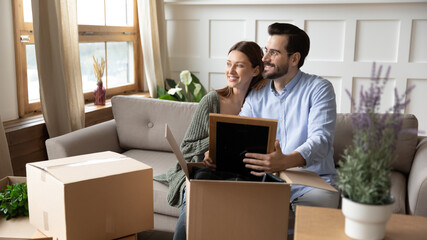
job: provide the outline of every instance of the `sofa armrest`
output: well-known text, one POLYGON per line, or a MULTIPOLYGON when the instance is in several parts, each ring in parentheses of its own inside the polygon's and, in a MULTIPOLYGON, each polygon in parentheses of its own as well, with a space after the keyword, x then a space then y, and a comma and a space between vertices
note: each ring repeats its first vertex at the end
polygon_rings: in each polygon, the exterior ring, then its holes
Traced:
POLYGON ((410 214, 415 215, 427 217, 427 137, 420 136, 418 139, 418 143, 415 155, 409 176, 408 181, 408 209, 410 214))
POLYGON ((117 133, 115 119, 88 127, 60 136, 46 140, 46 147, 49 160, 50 159, 54 159, 67 157, 84 154, 106 151, 112 151, 120 153, 123 152, 119 144, 117 133))

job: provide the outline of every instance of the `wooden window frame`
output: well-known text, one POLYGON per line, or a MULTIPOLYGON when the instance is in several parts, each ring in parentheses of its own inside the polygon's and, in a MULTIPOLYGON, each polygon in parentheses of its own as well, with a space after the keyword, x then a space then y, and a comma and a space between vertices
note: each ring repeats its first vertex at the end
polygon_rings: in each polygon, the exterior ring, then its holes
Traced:
MULTIPOLYGON (((140 84, 142 78, 143 80, 142 53, 138 22, 137 1, 133 0, 133 26, 113 26, 81 25, 78 26, 79 38, 79 43, 102 42, 133 42, 134 72, 134 83, 132 84, 107 89, 107 98, 120 94, 126 94, 134 92, 140 92, 144 91, 144 86, 140 84)), ((14 27, 15 60, 18 103, 18 110, 19 118, 41 113, 41 106, 40 102, 29 103, 27 78, 26 51, 26 44, 34 44, 33 24, 30 22, 24 22, 23 0, 12 0, 13 17, 14 27), (21 42, 20 38, 23 34, 29 36, 29 42, 21 42)), ((93 102, 94 98, 92 92, 83 94, 86 103, 93 102)))

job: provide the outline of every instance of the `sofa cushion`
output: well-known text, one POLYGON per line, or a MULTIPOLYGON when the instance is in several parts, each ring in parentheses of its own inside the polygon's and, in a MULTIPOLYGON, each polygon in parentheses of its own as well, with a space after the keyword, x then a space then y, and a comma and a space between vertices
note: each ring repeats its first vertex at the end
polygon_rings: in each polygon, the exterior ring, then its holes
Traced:
POLYGON ((393 210, 392 208, 393 213, 405 214, 406 212, 406 193, 407 187, 406 189, 407 184, 406 177, 401 173, 396 171, 392 171, 391 182, 391 194, 395 199, 395 201, 393 205, 393 210))
POLYGON ((103 122, 56 137, 47 139, 45 143, 48 156, 50 160, 85 154, 106 151, 111 151, 120 153, 124 151, 120 147, 117 132, 115 120, 108 120, 110 121, 103 122))
POLYGON ((181 143, 198 103, 179 102, 155 99, 138 96, 116 96, 112 98, 112 109, 115 121, 117 126, 117 130, 120 146, 125 149, 139 149, 165 151, 171 151, 170 147, 164 137, 165 127, 166 122, 170 127, 178 143, 181 143))
MULTIPOLYGON (((393 168, 405 174, 409 174, 415 154, 418 141, 418 133, 414 131, 403 131, 398 137, 396 148, 396 154, 397 158, 394 164, 393 168)), ((414 130, 418 131, 418 120, 414 115, 410 114, 405 114, 404 117, 402 129, 407 130, 414 130)))
POLYGON ((350 145, 352 144, 353 131, 350 119, 350 114, 337 114, 336 124, 336 128, 333 147, 334 147, 334 161, 336 165, 341 160, 343 160, 343 156, 345 148, 350 145))
POLYGON ((419 141, 417 146, 417 150, 412 167, 411 171, 408 178, 408 192, 408 204, 407 209, 409 214, 427 217, 427 158, 426 160, 427 152, 427 136, 419 136, 419 141))
MULTIPOLYGON (((166 173, 168 169, 174 166, 177 162, 176 158, 174 154, 170 152, 151 151, 143 150, 130 150, 123 153, 122 154, 137 160, 146 164, 153 168, 153 175, 156 176, 163 173, 166 173)), ((180 213, 180 209, 170 206, 167 201, 168 190, 168 186, 158 182, 154 181, 153 184, 154 211, 156 213, 165 214, 163 215, 178 217, 180 213)))
POLYGON ((169 188, 165 185, 154 180, 153 184, 154 208, 154 212, 157 213, 178 218, 180 214, 181 208, 171 207, 167 201, 167 197, 169 188))
MULTIPOLYGON (((146 231, 142 233, 142 239, 146 240, 147 239, 154 240, 159 239, 157 240, 164 239, 173 239, 173 234, 175 230, 177 224, 178 218, 161 214, 155 213, 154 216, 154 230, 150 231, 146 231)), ((141 239, 139 233, 138 235, 138 239, 141 239)))
MULTIPOLYGON (((399 134, 396 147, 396 154, 397 158, 393 166, 394 169, 399 171, 405 174, 408 174, 410 170, 414 156, 417 144, 417 134, 413 131, 403 131, 399 134)), ((346 147, 352 144, 353 131, 350 118, 350 114, 337 114, 336 130, 335 134, 334 143, 334 159, 335 163, 342 159, 342 156, 346 147)), ((403 121, 403 129, 407 130, 412 129, 418 130, 418 123, 417 119, 414 115, 410 114, 405 114, 403 121)))

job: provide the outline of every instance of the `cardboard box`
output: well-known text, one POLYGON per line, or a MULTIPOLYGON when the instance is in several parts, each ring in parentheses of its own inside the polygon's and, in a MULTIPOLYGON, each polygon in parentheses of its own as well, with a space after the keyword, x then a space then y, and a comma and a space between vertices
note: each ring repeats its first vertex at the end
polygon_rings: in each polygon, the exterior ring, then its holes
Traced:
POLYGON ((247 182, 241 181, 218 181, 196 180, 187 178, 186 186, 187 202, 187 239, 191 240, 202 239, 206 240, 211 239, 243 239, 247 240, 272 239, 287 239, 289 204, 289 199, 290 185, 278 183, 247 182))
POLYGON ((147 230, 152 229, 154 224, 153 213, 153 173, 152 168, 140 162, 117 153, 111 152, 104 152, 54 160, 31 163, 26 165, 29 202, 30 222, 44 234, 60 239, 79 240, 112 239, 147 230))
MULTIPOLYGON (((286 180, 286 183, 238 181, 229 181, 197 180, 186 177, 187 225, 187 240, 211 240, 220 239, 224 240, 241 239, 250 240, 269 239, 273 240, 278 239, 287 239, 289 210, 290 189, 292 184, 298 184, 321 188, 333 191, 337 191, 316 174, 312 172, 295 168, 280 173, 280 177, 286 180)), ((199 164, 194 164, 188 163, 190 176, 192 167, 199 164)))
MULTIPOLYGON (((5 219, 4 215, 0 215, 0 240, 6 239, 21 240, 27 239, 48 240, 52 240, 52 238, 44 235, 37 231, 36 227, 35 227, 29 223, 29 217, 23 216, 17 218, 13 218, 9 220, 5 219)), ((18 184, 21 183, 26 182, 26 177, 21 177, 10 176, 4 178, 0 180, 0 191, 4 190, 8 185, 18 184)))
POLYGON ((309 171, 296 168, 281 172, 279 176, 287 182, 285 183, 265 182, 200 180, 190 179, 192 169, 195 165, 203 168, 203 164, 186 162, 169 128, 166 125, 166 138, 170 144, 186 176, 187 240, 216 240, 239 239, 252 240, 267 239, 271 240, 282 239, 287 239, 289 209, 290 189, 292 184, 298 184, 316 187, 332 191, 337 191, 315 173, 309 171))

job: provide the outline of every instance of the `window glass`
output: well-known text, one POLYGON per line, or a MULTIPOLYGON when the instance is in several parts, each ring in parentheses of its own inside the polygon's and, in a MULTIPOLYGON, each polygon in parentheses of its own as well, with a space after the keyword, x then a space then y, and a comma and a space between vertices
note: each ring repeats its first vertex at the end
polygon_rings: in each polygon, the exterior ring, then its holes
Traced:
POLYGON ((87 25, 105 25, 104 8, 104 0, 77 0, 77 12, 78 24, 87 25))
POLYGON ((134 67, 133 46, 133 42, 107 42, 107 87, 109 88, 132 84, 134 83, 134 67))
POLYGON ((23 0, 23 8, 24 18, 24 22, 31 22, 33 21, 32 16, 32 9, 31 0, 23 0))
MULTIPOLYGON (((137 20, 133 10, 137 0, 75 0, 77 5, 77 19, 79 34, 80 61, 83 93, 86 101, 92 101, 93 96, 92 92, 97 87, 95 75, 93 71, 93 55, 99 60, 102 56, 107 62, 103 77, 104 87, 110 89, 110 96, 129 91, 135 91, 139 90, 135 80, 136 74, 140 74, 140 71, 135 72, 134 53, 134 47, 138 30, 133 23, 137 20)), ((40 111, 40 93, 35 46, 33 41, 23 43, 18 39, 15 43, 16 52, 25 52, 26 56, 21 58, 16 64, 16 74, 18 90, 19 112, 20 117, 24 117, 29 113, 40 111)), ((12 0, 16 4, 12 4, 14 13, 21 13, 13 16, 15 30, 32 38, 33 23, 32 6, 32 0, 12 0)))
POLYGON ((111 26, 133 26, 133 2, 130 0, 123 0, 119 1, 115 0, 106 0, 106 25, 111 26))
POLYGON ((35 45, 33 44, 27 44, 26 47, 26 55, 27 73, 28 95, 29 103, 37 102, 40 101, 39 84, 36 56, 35 51, 35 45))
MULTIPOLYGON (((97 43, 79 43, 80 61, 82 77, 82 87, 84 93, 93 91, 97 86, 97 80, 93 71, 93 55, 99 62, 101 57, 105 58, 105 42, 99 42, 97 43)), ((105 69, 104 71, 104 75, 102 79, 105 85, 106 78, 105 69)))

